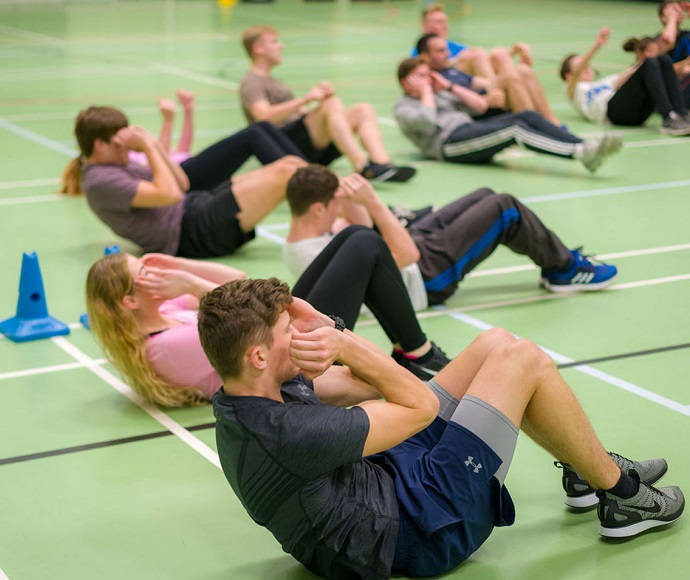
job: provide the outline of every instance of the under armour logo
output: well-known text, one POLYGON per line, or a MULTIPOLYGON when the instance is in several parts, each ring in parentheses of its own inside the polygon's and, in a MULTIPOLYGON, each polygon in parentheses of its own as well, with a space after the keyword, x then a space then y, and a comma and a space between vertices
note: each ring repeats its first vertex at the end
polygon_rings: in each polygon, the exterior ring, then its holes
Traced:
POLYGON ((311 392, 311 390, 307 387, 304 385, 300 384, 298 388, 299 388, 300 392, 303 396, 309 396, 309 395, 311 392))
POLYGON ((467 467, 472 466, 474 469, 474 473, 479 473, 479 471, 482 467, 482 463, 475 464, 473 461, 473 456, 468 456, 467 460, 464 462, 467 467))

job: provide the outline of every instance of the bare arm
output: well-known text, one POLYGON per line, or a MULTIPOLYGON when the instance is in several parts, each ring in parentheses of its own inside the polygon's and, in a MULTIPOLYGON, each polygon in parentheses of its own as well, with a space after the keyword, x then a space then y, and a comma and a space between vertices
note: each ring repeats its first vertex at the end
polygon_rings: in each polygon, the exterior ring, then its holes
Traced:
POLYGON ((140 151, 146 154, 152 173, 152 181, 140 180, 136 193, 132 201, 132 207, 144 208, 151 207, 158 207, 172 205, 183 199, 184 194, 176 175, 170 167, 171 163, 167 157, 160 149, 154 138, 143 129, 130 126, 122 129, 112 138, 114 142, 118 143, 129 150, 140 151))
POLYGON ((226 282, 239 279, 243 279, 247 276, 245 273, 228 265, 205 261, 188 259, 161 254, 150 253, 143 256, 142 260, 145 265, 159 268, 176 269, 188 272, 218 285, 224 284, 226 282))
POLYGON ((296 98, 277 104, 270 104, 268 100, 260 100, 253 103, 249 108, 250 113, 253 119, 257 121, 267 121, 273 124, 279 125, 285 122, 297 113, 304 113, 306 105, 315 101, 321 101, 333 94, 332 87, 326 83, 322 83, 311 88, 305 96, 296 98))
POLYGON ((632 75, 639 67, 640 62, 630 67, 625 71, 619 75, 615 82, 614 87, 616 91, 620 89, 620 87, 626 83, 632 75))
POLYGON ((666 18, 666 23, 662 31, 657 40, 660 53, 664 54, 668 52, 675 46, 678 30, 683 18, 683 14, 682 9, 679 3, 671 3, 664 8, 664 15, 666 18))
MULTIPOLYGON (((428 386, 388 357, 371 350, 350 333, 342 333, 325 326, 305 332, 299 331, 300 321, 294 317, 290 306, 288 310, 293 318, 293 325, 297 330, 293 335, 290 348, 290 357, 305 372, 320 376, 337 360, 349 368, 353 375, 377 390, 385 400, 366 401, 360 405, 369 417, 369 430, 362 455, 368 455, 386 450, 400 443, 428 426, 438 414, 439 401, 428 386)), ((351 383, 344 376, 345 388, 351 383)))
POLYGON ((436 90, 445 90, 451 92, 464 105, 473 111, 482 114, 489 108, 484 97, 473 90, 457 85, 446 79, 438 73, 432 71, 431 76, 433 85, 436 90))
POLYGON ((570 74, 567 81, 567 93, 569 100, 573 100, 576 86, 585 70, 588 68, 591 61, 598 51, 607 43, 610 36, 610 29, 604 26, 598 33, 595 42, 592 46, 583 56, 579 64, 570 74))
POLYGON ((373 387, 352 374, 349 368, 344 366, 332 366, 325 373, 314 380, 314 390, 321 401, 331 405, 345 407, 356 405, 367 400, 377 399, 381 397, 380 393, 373 387))
POLYGON ((230 266, 216 263, 182 258, 161 254, 145 254, 142 259, 147 271, 154 275, 143 277, 144 285, 148 284, 149 289, 152 293, 163 294, 168 298, 176 297, 184 294, 188 295, 188 308, 198 308, 199 299, 203 293, 231 280, 242 279, 246 277, 245 273, 230 266))
POLYGON ((398 268, 402 268, 418 261, 420 256, 418 248, 405 228, 376 194, 372 186, 365 178, 358 174, 353 174, 341 181, 339 195, 344 199, 364 209, 378 229, 389 248, 398 268))

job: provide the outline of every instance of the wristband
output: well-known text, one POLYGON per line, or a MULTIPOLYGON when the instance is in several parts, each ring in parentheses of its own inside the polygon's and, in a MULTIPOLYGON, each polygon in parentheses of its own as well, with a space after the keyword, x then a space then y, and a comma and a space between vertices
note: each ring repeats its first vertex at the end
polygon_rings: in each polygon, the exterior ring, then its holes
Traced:
POLYGON ((328 317, 334 321, 336 330, 343 332, 346 328, 343 319, 335 315, 329 315, 328 317))

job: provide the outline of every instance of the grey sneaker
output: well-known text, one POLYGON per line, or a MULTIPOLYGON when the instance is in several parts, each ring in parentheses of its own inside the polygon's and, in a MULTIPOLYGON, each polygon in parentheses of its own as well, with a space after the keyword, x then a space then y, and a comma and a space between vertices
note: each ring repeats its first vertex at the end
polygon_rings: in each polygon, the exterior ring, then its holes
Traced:
POLYGON ((433 341, 431 344, 431 358, 423 363, 419 363, 417 359, 410 359, 401 354, 394 353, 394 357, 396 362, 411 372, 423 381, 427 381, 432 378, 451 361, 446 355, 433 341))
POLYGON ((607 157, 619 151, 622 147, 622 139, 619 134, 608 133, 597 139, 588 139, 583 142, 583 153, 580 159, 584 166, 593 174, 602 164, 607 157))
POLYGON ((666 119, 663 120, 661 128, 658 130, 662 133, 680 136, 690 134, 690 122, 685 117, 680 115, 673 110, 666 119))
MULTIPOLYGON (((640 481, 638 493, 630 499, 624 499, 604 491, 597 491, 599 502, 597 513, 600 521, 599 534, 606 537, 615 538, 621 538, 630 537, 652 528, 669 524, 677 520, 684 511, 685 502, 683 494, 678 486, 669 486, 661 488, 654 488, 640 481)), ((635 470, 630 470, 629 474, 639 481, 639 476, 635 470)))
MULTIPOLYGON (((587 509, 596 506, 599 501, 594 489, 569 465, 558 462, 553 462, 556 466, 563 469, 562 485, 566 495, 564 502, 567 506, 577 509, 587 509)), ((632 470, 639 474, 641 481, 647 485, 652 485, 661 479, 668 469, 667 462, 662 458, 636 462, 612 452, 608 452, 616 464, 626 473, 632 470)))

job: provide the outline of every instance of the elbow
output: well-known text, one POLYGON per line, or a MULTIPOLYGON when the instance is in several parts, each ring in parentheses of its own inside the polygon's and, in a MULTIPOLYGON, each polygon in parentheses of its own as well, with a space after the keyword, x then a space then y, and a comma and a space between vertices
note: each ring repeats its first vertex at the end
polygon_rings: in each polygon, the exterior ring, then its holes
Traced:
POLYGON ((475 107, 474 108, 476 113, 481 114, 479 115, 486 113, 489 107, 488 103, 484 100, 482 99, 477 102, 475 107))
POLYGON ((438 415, 440 408, 440 403, 438 397, 427 387, 428 394, 427 392, 425 398, 423 405, 420 408, 420 419, 423 419, 424 428, 425 427, 432 423, 438 415))

